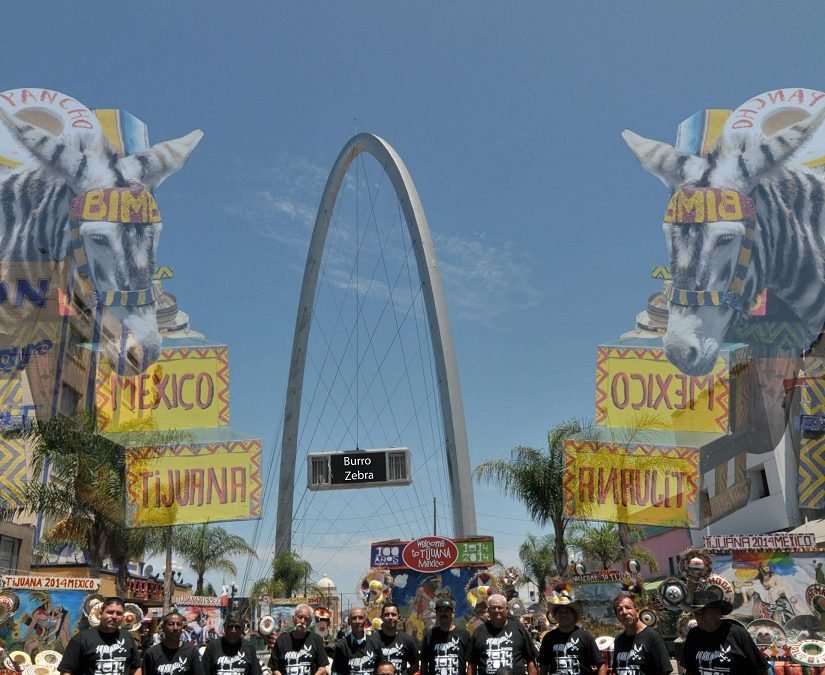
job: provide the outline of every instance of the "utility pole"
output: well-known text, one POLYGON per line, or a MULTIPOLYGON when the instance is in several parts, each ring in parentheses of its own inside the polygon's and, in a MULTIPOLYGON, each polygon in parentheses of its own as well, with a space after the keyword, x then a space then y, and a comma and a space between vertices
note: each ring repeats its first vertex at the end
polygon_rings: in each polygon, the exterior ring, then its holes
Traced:
POLYGON ((437 517, 436 508, 436 497, 433 497, 433 536, 437 536, 437 520, 436 515, 437 517))
POLYGON ((173 587, 173 578, 174 572, 172 568, 172 527, 168 526, 165 532, 165 541, 166 555, 164 576, 163 599, 163 611, 165 616, 171 610, 173 587))

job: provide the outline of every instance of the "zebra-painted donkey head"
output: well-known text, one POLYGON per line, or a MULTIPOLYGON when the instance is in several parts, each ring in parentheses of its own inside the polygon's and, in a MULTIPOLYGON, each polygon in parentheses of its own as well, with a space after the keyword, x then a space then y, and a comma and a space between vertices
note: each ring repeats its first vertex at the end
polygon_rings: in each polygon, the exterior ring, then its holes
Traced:
MULTIPOLYGON (((157 246, 162 225, 151 191, 182 166, 203 135, 199 129, 179 139, 163 142, 137 154, 121 157, 101 138, 85 141, 75 138, 69 141, 54 137, 41 128, 26 123, 0 110, 0 120, 57 181, 65 181, 71 194, 69 213, 73 254, 81 276, 88 278, 98 304, 104 305, 121 324, 128 335, 127 348, 140 345, 144 366, 153 363, 160 355, 161 340, 156 317, 156 299, 152 284, 157 246)), ((65 254, 66 250, 52 252, 57 257, 65 254)))
MULTIPOLYGON (((766 242, 766 205, 761 202, 760 183, 789 180, 784 164, 823 121, 824 111, 767 138, 722 138, 706 158, 684 153, 666 143, 646 139, 628 130, 623 131, 623 137, 643 167, 673 191, 663 221, 673 284, 668 297, 669 319, 663 342, 667 358, 686 374, 699 375, 711 372, 728 328, 738 312, 747 310, 759 292, 774 280, 770 257, 785 254, 766 242)), ((781 209, 795 208, 792 200, 779 200, 781 209)), ((789 288, 771 288, 782 298, 789 288)), ((795 195, 803 192, 794 188, 795 195)))

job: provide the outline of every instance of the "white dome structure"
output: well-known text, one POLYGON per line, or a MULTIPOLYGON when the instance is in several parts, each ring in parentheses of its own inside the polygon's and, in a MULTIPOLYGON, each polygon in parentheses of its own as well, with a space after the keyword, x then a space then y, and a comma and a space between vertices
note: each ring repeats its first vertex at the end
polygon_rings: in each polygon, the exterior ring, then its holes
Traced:
POLYGON ((327 576, 325 574, 322 578, 317 581, 316 586, 320 591, 327 595, 331 595, 337 592, 337 588, 335 582, 327 576))

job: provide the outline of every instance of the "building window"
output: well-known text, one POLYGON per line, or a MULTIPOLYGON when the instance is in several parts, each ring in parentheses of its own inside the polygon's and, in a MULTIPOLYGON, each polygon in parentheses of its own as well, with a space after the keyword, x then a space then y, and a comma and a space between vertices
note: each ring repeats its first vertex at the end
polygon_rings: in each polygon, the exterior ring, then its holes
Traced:
POLYGON ((69 386, 64 384, 61 392, 59 409, 59 413, 67 417, 74 417, 77 413, 81 395, 76 390, 69 386))
POLYGON ((748 472, 751 486, 750 500, 761 499, 770 495, 770 490, 766 471, 763 465, 748 472))
POLYGON ((21 540, 14 538, 0 535, 0 569, 4 569, 8 571, 16 571, 18 566, 18 559, 21 540))

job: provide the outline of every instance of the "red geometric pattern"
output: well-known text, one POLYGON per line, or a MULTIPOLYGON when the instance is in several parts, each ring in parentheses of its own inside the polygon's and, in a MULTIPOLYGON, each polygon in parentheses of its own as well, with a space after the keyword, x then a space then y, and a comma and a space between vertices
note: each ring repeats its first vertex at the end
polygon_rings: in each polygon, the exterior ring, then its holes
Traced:
MULTIPOLYGON (((126 453, 127 475, 135 470, 135 465, 143 461, 158 459, 171 456, 208 456, 217 453, 224 453, 247 454, 250 467, 248 489, 250 508, 250 517, 260 515, 262 492, 262 483, 260 474, 261 458, 261 439, 247 439, 234 441, 199 444, 182 444, 177 446, 157 447, 128 448, 126 453)), ((128 481, 128 490, 130 502, 136 504, 140 497, 138 481, 128 481)))
POLYGON ((576 475, 575 470, 576 456, 582 454, 605 454, 631 456, 658 457, 662 459, 677 459, 686 461, 696 475, 688 477, 688 488, 685 494, 689 504, 695 503, 698 490, 697 480, 699 467, 700 453, 699 449, 679 446, 660 446, 644 444, 635 444, 627 445, 587 440, 572 440, 564 441, 565 473, 563 482, 565 514, 575 516, 575 487, 576 475))
MULTIPOLYGON (((627 359, 630 355, 640 360, 655 361, 667 361, 664 351, 659 348, 631 347, 623 348, 617 347, 599 346, 597 350, 596 373, 596 394, 595 421, 597 425, 605 426, 609 424, 608 414, 609 378, 610 374, 608 366, 611 359, 627 359)), ((727 365, 723 365, 720 370, 714 372, 714 395, 713 408, 720 411, 714 420, 716 426, 719 432, 727 433, 729 422, 730 394, 730 379, 727 365)), ((679 372, 674 365, 674 372, 679 372)))
MULTIPOLYGON (((162 350, 157 364, 162 367, 162 363, 171 361, 184 360, 193 355, 201 359, 213 359, 217 361, 215 390, 219 405, 217 415, 219 425, 230 425, 230 401, 228 348, 223 346, 199 348, 167 348, 162 350)), ((110 422, 110 416, 104 411, 114 409, 114 402, 111 395, 109 379, 112 370, 102 364, 97 369, 95 380, 95 392, 96 410, 99 430, 106 430, 110 422)))

